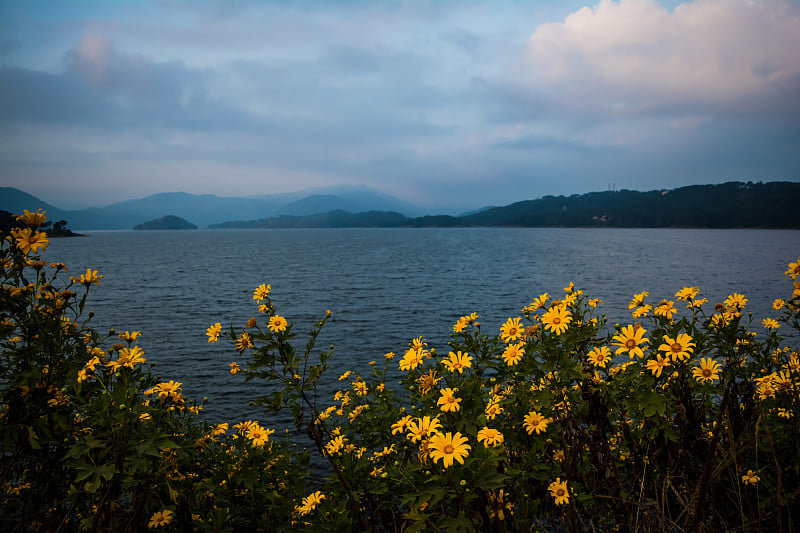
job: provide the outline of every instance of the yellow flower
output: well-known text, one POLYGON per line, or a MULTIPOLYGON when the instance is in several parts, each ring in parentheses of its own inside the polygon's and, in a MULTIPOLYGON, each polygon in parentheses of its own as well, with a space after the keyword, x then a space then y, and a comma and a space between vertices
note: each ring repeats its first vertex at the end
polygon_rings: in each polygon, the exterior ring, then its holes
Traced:
POLYGON ((118 335, 119 338, 127 342, 135 342, 140 335, 141 335, 141 331, 135 331, 131 333, 130 334, 127 330, 125 332, 118 335))
POLYGON ((566 480, 562 482, 558 476, 556 480, 549 485, 548 489, 551 495, 555 500, 555 504, 558 505, 569 503, 569 496, 567 484, 566 480))
POLYGON ((233 362, 229 364, 230 368, 230 373, 234 375, 240 372, 242 370, 236 362, 233 362))
POLYGON ((421 347, 413 346, 407 349, 399 364, 400 370, 412 370, 421 364, 428 353, 428 351, 421 347))
POLYGON ((652 309, 652 305, 648 304, 637 308, 632 312, 632 318, 640 318, 646 316, 652 309))
POLYGON ((517 344, 509 344, 505 349, 502 355, 503 359, 508 366, 512 366, 518 364, 524 354, 524 348, 522 342, 517 344))
POLYGON ((96 270, 87 269, 86 274, 82 274, 77 278, 73 277, 69 278, 74 282, 80 283, 87 287, 93 284, 99 285, 99 279, 103 278, 103 276, 98 274, 98 271, 96 270))
POLYGON ((501 331, 500 335, 503 341, 507 343, 518 340, 524 333, 524 328, 521 324, 521 319, 517 317, 515 318, 509 318, 501 327, 501 331))
POLYGON ((338 453, 345 447, 346 439, 344 436, 340 435, 335 437, 329 442, 325 446, 326 450, 329 455, 334 455, 338 453))
POLYGON ((655 309, 654 314, 657 316, 662 316, 671 319, 678 310, 674 307, 674 302, 665 300, 662 300, 655 309))
POLYGON ((256 447, 262 446, 269 440, 269 436, 274 432, 274 430, 262 428, 259 424, 255 423, 248 428, 246 435, 251 441, 251 444, 256 447))
POLYGON ((411 423, 413 419, 413 415, 406 415, 398 421, 391 426, 392 432, 393 435, 399 433, 403 433, 406 429, 411 423))
POLYGON ((296 507, 296 509, 300 514, 304 516, 310 513, 325 499, 325 495, 321 491, 317 491, 302 499, 302 505, 296 507))
POLYGON ((171 510, 165 509, 167 510, 160 511, 153 514, 148 524, 148 528, 156 528, 168 525, 172 521, 173 513, 171 510))
POLYGON ((689 358, 691 355, 695 346, 690 335, 681 333, 674 340, 667 335, 663 335, 664 343, 660 345, 658 349, 666 353, 674 361, 683 361, 689 358))
POLYGON ((31 212, 25 209, 23 215, 19 215, 15 216, 18 221, 32 227, 37 227, 46 222, 47 218, 45 215, 46 211, 39 209, 35 212, 31 212))
POLYGON ((505 518, 504 510, 508 510, 512 514, 513 503, 505 500, 505 496, 504 489, 500 489, 497 495, 491 492, 488 494, 489 498, 489 518, 496 518, 502 522, 505 518))
POLYGON ((773 308, 773 309, 778 310, 782 309, 785 305, 785 303, 786 303, 784 299, 775 299, 772 304, 773 308))
POLYGON ((611 355, 610 350, 606 345, 601 347, 596 347, 591 350, 588 355, 588 362, 594 367, 598 367, 605 368, 608 363, 611 359, 611 355))
POLYGON ((748 301, 743 294, 735 293, 728 296, 723 303, 727 308, 733 311, 739 311, 745 307, 748 301))
POLYGON ((635 307, 639 307, 644 305, 644 298, 648 297, 649 293, 645 290, 644 292, 634 295, 633 298, 628 305, 629 309, 634 309, 635 307))
POLYGON ((180 394, 181 382, 176 382, 172 380, 168 382, 163 382, 157 385, 151 389, 153 392, 157 393, 159 397, 168 397, 176 394, 180 394))
POLYGON ((793 262, 788 265, 788 269, 784 274, 788 276, 793 280, 797 279, 798 276, 800 276, 800 258, 798 258, 797 262, 793 262))
POLYGON ((449 352, 447 359, 443 360, 443 364, 447 367, 449 371, 453 372, 457 371, 461 374, 465 368, 471 368, 473 358, 468 354, 460 352, 449 352))
POLYGON ((594 299, 589 299, 587 303, 590 307, 595 308, 603 304, 603 301, 599 298, 592 298, 594 299))
POLYGON ((532 409, 524 418, 524 422, 525 428, 528 434, 533 434, 534 430, 538 434, 546 430, 548 424, 552 421, 550 418, 546 418, 536 411, 532 409))
POLYGON ((271 285, 260 284, 255 290, 253 296, 253 300, 260 302, 264 300, 268 295, 271 289, 271 285))
POLYGON ((710 358, 701 358, 700 362, 700 366, 692 369, 693 377, 699 382, 705 383, 709 381, 719 380, 719 373, 722 369, 717 362, 710 358))
POLYGON ((360 380, 352 383, 354 391, 357 396, 365 396, 368 391, 368 385, 364 382, 360 380))
POLYGON ((275 333, 282 332, 287 329, 288 323, 286 319, 278 315, 273 315, 269 320, 268 328, 275 333))
POLYGON ((485 412, 487 419, 492 420, 499 414, 501 414, 503 410, 503 407, 499 405, 499 398, 496 402, 494 398, 493 400, 488 403, 485 409, 485 412))
POLYGON ((242 352, 248 348, 252 347, 249 334, 246 332, 242 332, 235 342, 235 347, 238 352, 242 352))
POLYGON ((660 354, 656 354, 657 359, 652 359, 647 362, 646 368, 652 372, 655 377, 660 377, 662 370, 670 364, 670 358, 668 357, 662 358, 660 354))
POLYGON ((649 343, 649 339, 642 336, 646 333, 645 328, 629 325, 622 328, 620 334, 612 336, 615 341, 612 345, 620 346, 615 353, 616 356, 625 351, 628 351, 628 356, 632 358, 637 355, 643 358, 643 350, 639 345, 646 342, 649 343))
POLYGON ((492 428, 484 427, 478 432, 477 437, 478 441, 482 443, 486 447, 493 447, 498 446, 502 444, 504 440, 503 434, 499 431, 492 428))
POLYGON ((429 372, 420 376, 417 381, 420 393, 424 395, 428 393, 442 378, 437 376, 437 372, 434 370, 429 370, 429 372))
POLYGON ((777 329, 781 326, 780 325, 776 320, 769 318, 765 318, 762 322, 764 328, 772 330, 777 329))
POLYGON ((455 460, 462 464, 468 455, 471 448, 467 443, 468 439, 457 432, 453 434, 449 432, 445 434, 441 433, 434 434, 430 439, 427 446, 429 454, 435 463, 442 459, 444 468, 449 468, 455 460))
POLYGON ((746 474, 742 476, 742 480, 745 484, 749 484, 754 485, 759 481, 760 481, 760 477, 756 473, 749 469, 746 474))
POLYGON ((208 343, 212 343, 217 342, 221 333, 222 328, 221 323, 216 323, 208 328, 206 334, 208 337, 208 343))
POLYGON ((440 392, 441 396, 437 402, 437 404, 443 412, 458 411, 460 410, 460 405, 461 399, 454 396, 454 394, 458 389, 443 388, 440 392))
POLYGON ((15 241, 16 246, 22 253, 26 255, 30 252, 36 253, 40 250, 46 249, 49 245, 49 241, 46 234, 42 232, 34 232, 29 228, 23 229, 11 229, 11 235, 15 241))
POLYGON ((560 335, 568 329, 568 325, 572 320, 571 312, 563 306, 556 306, 551 308, 541 316, 541 320, 544 325, 546 330, 553 332, 557 335, 560 335))
POLYGON ((675 294, 676 299, 679 301, 690 301, 694 299, 699 293, 699 287, 684 287, 675 294))
POLYGON ((408 425, 408 437, 414 444, 421 440, 425 440, 434 435, 441 429, 441 425, 437 417, 432 418, 428 416, 424 416, 423 418, 414 418, 408 425))

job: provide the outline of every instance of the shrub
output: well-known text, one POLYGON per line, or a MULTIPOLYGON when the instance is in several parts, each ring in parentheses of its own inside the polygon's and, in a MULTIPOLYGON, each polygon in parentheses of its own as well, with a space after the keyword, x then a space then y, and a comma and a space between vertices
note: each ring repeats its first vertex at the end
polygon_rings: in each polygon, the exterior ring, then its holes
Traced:
MULTIPOLYGON (((746 310, 747 298, 737 292, 712 307, 695 287, 685 287, 670 300, 648 302, 646 292, 635 295, 629 305, 634 322, 608 327, 600 302, 570 284, 557 299, 543 293, 493 334, 486 331, 475 313, 457 320, 448 347, 440 352, 418 337, 401 356, 389 353, 366 369, 345 371, 338 380, 342 387, 329 399, 320 386, 333 352, 315 350, 315 341, 330 312, 312 326, 304 351, 296 349, 294 325, 280 315, 265 283, 252 294, 261 315, 240 328, 212 325, 207 332, 209 342, 230 341, 240 360, 229 365, 246 380, 264 380, 270 392, 254 401, 268 413, 289 409, 297 430, 308 436, 329 467, 311 471, 308 451, 255 422, 209 424, 196 416, 203 405, 184 398, 179 381, 157 382, 136 342, 139 332, 99 334, 82 315, 89 291, 103 277, 92 270, 61 283, 66 266, 42 261, 36 254, 47 246, 47 236, 36 229, 44 218, 28 211, 18 219, 29 227, 13 231, 1 248, 3 285, 0 291, 1 395, 0 518, 13 529, 81 530, 140 529, 254 530, 497 531, 620 529, 665 530, 794 530, 800 491, 799 399, 800 355, 779 332, 800 330, 800 281, 788 298, 775 300, 776 317, 756 321, 746 310)), ((785 272, 794 280, 800 275, 800 259, 785 272)))

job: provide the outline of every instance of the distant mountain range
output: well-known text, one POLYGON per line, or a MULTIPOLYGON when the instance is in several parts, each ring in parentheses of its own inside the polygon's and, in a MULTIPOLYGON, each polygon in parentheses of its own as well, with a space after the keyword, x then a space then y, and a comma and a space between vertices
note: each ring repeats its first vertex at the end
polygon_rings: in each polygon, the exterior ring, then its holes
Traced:
POLYGON ((546 196, 501 207, 484 208, 459 216, 444 215, 408 217, 395 207, 404 205, 392 197, 363 188, 357 188, 337 194, 320 192, 304 196, 286 195, 264 197, 230 198, 182 193, 164 193, 105 207, 73 211, 60 210, 16 189, 0 188, 0 209, 18 213, 24 210, 46 209, 51 220, 66 219, 73 229, 128 229, 147 220, 168 215, 178 216, 200 226, 216 228, 380 227, 459 227, 482 226, 537 227, 684 227, 721 228, 775 228, 800 229, 800 182, 729 182, 717 185, 697 185, 668 190, 641 192, 627 190, 598 192, 568 196, 546 196))
POLYGON ((65 210, 49 204, 16 188, 0 187, 0 209, 20 214, 23 210, 45 209, 50 220, 67 220, 71 229, 82 230, 130 229, 139 224, 168 215, 177 216, 201 227, 233 220, 259 219, 284 215, 303 216, 339 210, 355 213, 373 210, 398 211, 407 216, 419 215, 423 210, 416 206, 363 186, 335 186, 325 188, 309 189, 295 193, 242 197, 221 197, 209 194, 198 195, 182 192, 162 193, 100 207, 94 207, 77 210, 65 210))

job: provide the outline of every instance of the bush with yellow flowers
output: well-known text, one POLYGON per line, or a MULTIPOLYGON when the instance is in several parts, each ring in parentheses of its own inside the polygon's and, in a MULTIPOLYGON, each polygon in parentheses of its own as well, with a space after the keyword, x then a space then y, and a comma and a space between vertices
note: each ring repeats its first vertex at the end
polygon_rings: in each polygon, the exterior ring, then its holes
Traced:
POLYGON ((261 314, 240 328, 211 325, 206 333, 209 343, 227 339, 237 354, 229 372, 265 382, 268 393, 254 400, 268 414, 289 410, 297 432, 311 438, 312 452, 272 438, 273 431, 254 421, 204 423, 195 415, 202 406, 184 399, 179 382, 154 380, 136 343, 137 333, 99 335, 81 318, 88 291, 101 277, 92 269, 57 288, 55 277, 67 267, 42 263, 35 254, 47 244, 30 212, 20 218, 28 227, 12 233, 2 247, 2 414, 0 419, 2 519, 16 529, 142 529, 363 531, 569 531, 627 529, 684 531, 791 530, 800 522, 800 352, 793 346, 800 329, 800 259, 785 272, 794 282, 793 291, 774 302, 774 316, 753 318, 741 293, 711 305, 697 287, 685 287, 667 300, 650 299, 647 291, 632 296, 630 324, 608 326, 599 300, 570 285, 556 296, 542 294, 496 330, 488 331, 475 312, 456 321, 448 347, 439 350, 417 337, 399 355, 389 352, 367 367, 327 378, 332 350, 317 350, 314 343, 331 312, 312 326, 304 350, 296 349, 294 325, 279 313, 266 284, 256 287, 252 297, 261 314), (340 385, 331 398, 327 392, 331 380, 340 385))
POLYGON ((0 347, 0 521, 6 531, 142 530, 152 526, 231 531, 249 529, 252 523, 272 531, 271 523, 289 528, 294 511, 284 503, 303 497, 306 454, 293 450, 287 440, 274 441, 269 430, 250 420, 237 425, 204 423, 196 417, 202 405, 186 399, 181 391, 182 382, 156 380, 137 341, 139 332, 101 334, 89 326, 91 313, 83 317, 87 294, 103 278, 95 269, 61 280, 69 272, 65 264, 42 261, 36 254, 48 246, 47 235, 37 229, 45 219, 42 213, 26 212, 17 219, 25 227, 12 230, 0 248, 0 347))

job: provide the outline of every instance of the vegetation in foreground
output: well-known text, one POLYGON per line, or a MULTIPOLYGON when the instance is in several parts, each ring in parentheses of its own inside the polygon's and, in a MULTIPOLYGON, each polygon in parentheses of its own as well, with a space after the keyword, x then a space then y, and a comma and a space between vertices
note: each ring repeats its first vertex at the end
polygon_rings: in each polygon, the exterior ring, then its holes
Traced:
POLYGON ((203 422, 196 415, 203 406, 184 397, 180 381, 157 382, 137 341, 139 332, 101 334, 89 325, 92 313, 83 313, 89 291, 103 276, 91 269, 74 277, 63 263, 46 263, 37 254, 48 246, 44 214, 25 212, 0 249, 2 284, 0 291, 0 520, 9 530, 88 531, 188 530, 561 531, 628 529, 674 531, 796 531, 800 498, 800 353, 780 333, 800 331, 800 259, 787 267, 795 288, 774 302, 775 316, 755 318, 746 311, 747 297, 736 292, 720 303, 707 302, 697 287, 684 287, 668 300, 651 299, 644 291, 630 301, 631 323, 607 328, 601 301, 570 285, 556 295, 542 294, 496 331, 487 332, 476 313, 461 318, 454 326, 449 346, 439 351, 417 337, 403 354, 388 353, 365 369, 343 372, 334 398, 321 397, 317 387, 328 366, 332 352, 315 350, 314 342, 331 312, 314 325, 302 350, 292 324, 278 312, 267 283, 256 288, 252 297, 259 312, 242 327, 211 325, 206 333, 210 342, 229 341, 237 354, 228 371, 263 382, 267 394, 255 400, 267 414, 289 408, 299 429, 316 443, 316 450, 302 450, 258 421, 203 422), (310 453, 320 454, 330 465, 323 480, 309 466, 310 453), (386 381, 401 371, 400 385, 386 381))

